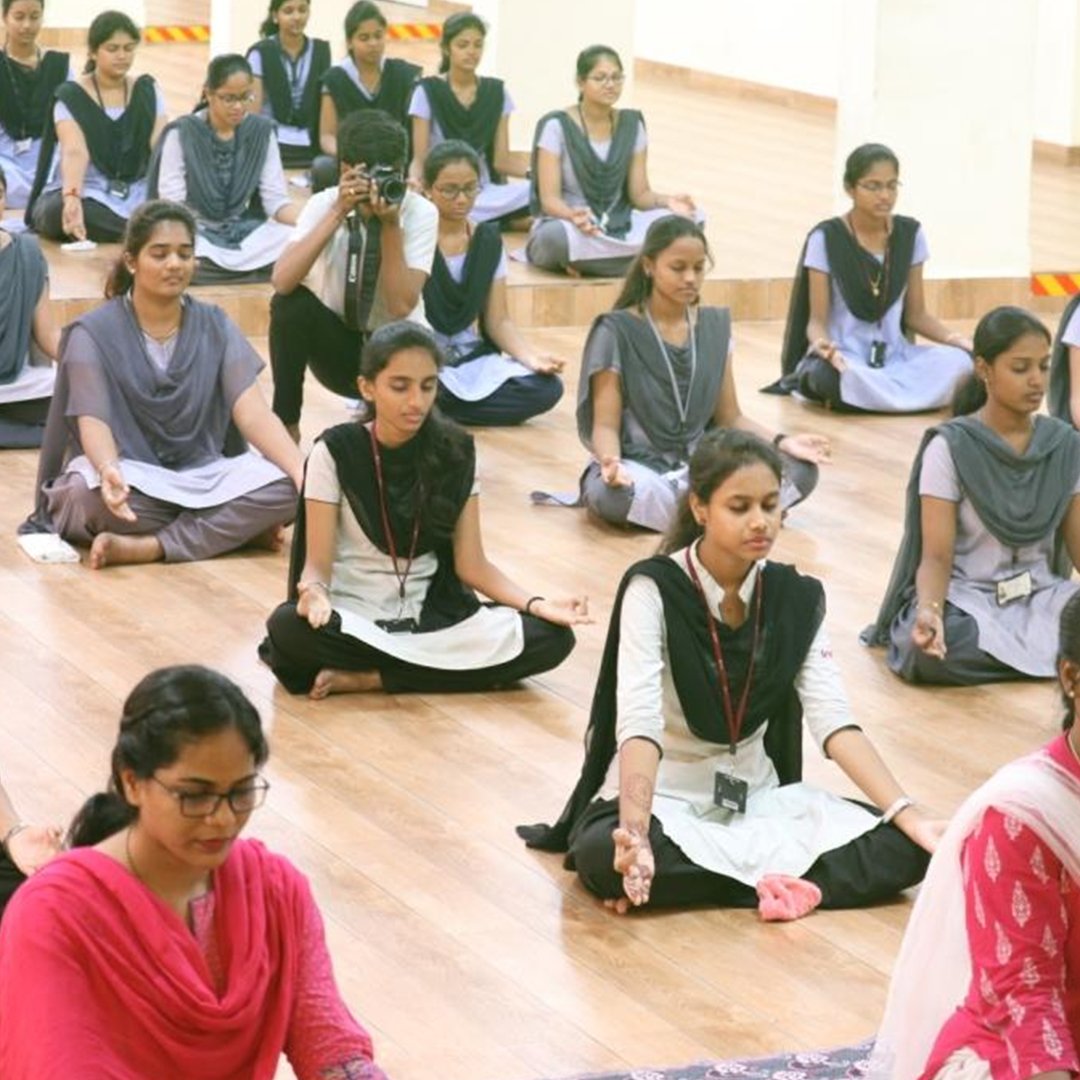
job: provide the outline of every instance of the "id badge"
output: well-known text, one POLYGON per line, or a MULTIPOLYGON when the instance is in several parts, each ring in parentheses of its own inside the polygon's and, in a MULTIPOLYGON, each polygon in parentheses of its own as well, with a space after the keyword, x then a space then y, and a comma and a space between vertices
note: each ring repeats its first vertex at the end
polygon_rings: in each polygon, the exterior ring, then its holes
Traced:
POLYGON ((418 623, 416 619, 411 617, 404 618, 375 620, 375 624, 389 634, 412 633, 418 631, 418 623))
POLYGON ((731 774, 718 770, 715 775, 714 792, 714 803, 720 808, 738 813, 745 813, 748 799, 748 782, 731 774))
POLYGON ((1031 572, 1026 570, 1010 578, 997 582, 996 587, 997 605, 1004 606, 1016 600, 1027 598, 1033 591, 1031 572))
POLYGON ((17 139, 14 144, 15 154, 18 155, 23 155, 27 154, 31 151, 33 142, 31 138, 17 139))
POLYGON ((872 342, 870 355, 868 363, 870 368, 879 369, 885 365, 886 351, 886 344, 882 341, 876 340, 872 342))
POLYGON ((114 179, 109 181, 108 186, 108 194, 117 199, 122 200, 127 199, 130 193, 130 184, 124 181, 114 179))

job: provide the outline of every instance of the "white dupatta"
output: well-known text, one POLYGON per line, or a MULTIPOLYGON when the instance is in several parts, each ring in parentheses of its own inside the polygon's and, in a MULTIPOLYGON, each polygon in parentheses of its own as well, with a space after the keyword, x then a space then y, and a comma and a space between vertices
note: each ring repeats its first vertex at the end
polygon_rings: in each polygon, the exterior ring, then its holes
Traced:
POLYGON ((869 1080, 914 1080, 923 1073, 938 1034, 968 993, 972 973, 965 915, 965 891, 960 857, 964 841, 978 825, 985 811, 992 807, 1021 821, 1044 841, 1073 880, 1080 882, 1080 782, 1050 757, 1045 748, 1002 768, 966 800, 953 818, 932 859, 911 916, 893 972, 883 1020, 871 1055, 869 1080))

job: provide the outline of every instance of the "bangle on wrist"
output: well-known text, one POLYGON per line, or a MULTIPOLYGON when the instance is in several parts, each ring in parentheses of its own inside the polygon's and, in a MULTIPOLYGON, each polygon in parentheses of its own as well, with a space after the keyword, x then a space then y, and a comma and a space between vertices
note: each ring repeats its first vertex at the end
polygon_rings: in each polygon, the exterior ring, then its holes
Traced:
POLYGON ((302 583, 305 589, 312 588, 318 588, 322 589, 325 595, 329 598, 330 592, 330 587, 327 582, 320 580, 311 580, 302 583))
POLYGON ((105 470, 111 467, 120 468, 120 457, 115 457, 103 463, 97 470, 99 475, 102 475, 105 470))
POLYGON ((918 604, 918 610, 927 609, 936 614, 941 615, 943 611, 943 601, 937 600, 921 600, 918 604))
POLYGON ((9 844, 18 834, 30 827, 30 823, 23 821, 19 821, 10 827, 0 840, 0 848, 7 857, 11 859, 9 844))
POLYGON ((785 433, 777 433, 772 440, 772 444, 774 448, 779 449, 781 442, 789 436, 785 433))
POLYGON ((71 197, 81 199, 81 192, 74 188, 69 189, 65 189, 62 194, 64 198, 71 197))
POLYGON ((907 795, 902 795, 887 807, 883 813, 881 820, 883 824, 890 824, 901 813, 905 810, 915 805, 915 801, 907 795))
POLYGON ((522 610, 526 614, 531 614, 532 606, 537 602, 543 601, 545 597, 537 595, 532 597, 527 601, 522 610))

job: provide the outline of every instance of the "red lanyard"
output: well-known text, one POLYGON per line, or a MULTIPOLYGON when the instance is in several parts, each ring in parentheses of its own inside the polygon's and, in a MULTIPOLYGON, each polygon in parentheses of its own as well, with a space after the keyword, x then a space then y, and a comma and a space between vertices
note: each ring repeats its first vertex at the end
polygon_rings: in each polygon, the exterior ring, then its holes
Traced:
POLYGON ((685 554, 686 567, 705 609, 713 655, 720 679, 724 711, 730 737, 729 753, 734 755, 747 710, 760 633, 763 593, 763 581, 759 570, 754 590, 756 600, 753 632, 750 655, 745 681, 737 710, 733 710, 730 683, 716 626, 716 621, 711 612, 698 574, 693 564, 688 547, 685 554))
POLYGON ((372 448, 384 536, 393 566, 393 571, 399 587, 399 599, 404 601, 406 584, 416 552, 420 527, 420 511, 418 507, 414 520, 409 554, 403 575, 398 570, 398 557, 395 540, 390 525, 381 464, 381 454, 375 432, 373 423, 368 429, 372 448))

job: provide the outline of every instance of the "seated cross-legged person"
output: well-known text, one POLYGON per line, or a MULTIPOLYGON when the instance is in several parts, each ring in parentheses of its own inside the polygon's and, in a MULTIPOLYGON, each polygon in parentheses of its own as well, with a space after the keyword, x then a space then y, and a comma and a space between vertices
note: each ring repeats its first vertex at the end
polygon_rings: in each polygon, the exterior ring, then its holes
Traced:
POLYGON ((1050 343, 1048 331, 1034 315, 1016 307, 1001 307, 981 319, 974 334, 975 372, 957 391, 953 419, 927 430, 914 460, 908 486, 903 539, 877 622, 863 634, 867 644, 888 645, 888 665, 910 682, 967 685, 1028 677, 1052 677, 1056 662, 1055 628, 1064 605, 1080 586, 1070 576, 1080 562, 1080 434, 1060 419, 1039 415, 1048 377, 1050 343))
POLYGON ((252 75, 249 63, 237 53, 215 57, 210 63, 203 93, 204 106, 172 122, 163 132, 149 170, 149 195, 184 203, 194 212, 197 223, 196 254, 200 263, 194 281, 199 284, 222 280, 269 280, 271 267, 287 244, 298 214, 289 196, 272 120, 247 112, 252 96, 252 75))
POLYGON ((309 368, 322 385, 347 398, 355 397, 361 349, 369 333, 386 322, 406 318, 424 323, 423 288, 430 272, 438 233, 438 212, 426 198, 406 188, 403 175, 408 150, 403 127, 380 111, 362 111, 346 117, 338 131, 340 183, 313 195, 301 212, 291 239, 271 275, 275 293, 270 306, 269 348, 274 381, 273 409, 298 440, 305 370, 309 368))
POLYGON ((283 525, 293 519, 303 466, 299 451, 267 404, 256 381, 264 364, 223 310, 184 295, 194 267, 195 222, 183 205, 157 201, 144 204, 130 220, 123 251, 106 287, 107 302, 67 327, 39 465, 36 509, 23 531, 51 531, 74 543, 90 544, 90 565, 206 559, 251 543, 280 548, 283 525))
POLYGON ((552 408, 562 396, 563 385, 558 376, 565 362, 532 346, 509 316, 506 292, 506 259, 498 224, 491 220, 474 226, 469 218, 480 186, 480 159, 467 143, 450 139, 437 145, 426 157, 423 178, 425 192, 439 211, 439 237, 431 275, 424 288, 425 313, 448 360, 440 372, 439 406, 444 414, 466 425, 506 425, 519 423, 552 408))
MULTIPOLYGON (((36 239, 28 234, 13 235, 0 229, 0 448, 36 447, 41 444, 55 377, 54 361, 59 351, 59 333, 50 310, 48 287, 48 267, 36 239)), ((6 181, 4 171, 0 167, 0 216, 5 206, 6 181)))
POLYGON ((167 119, 162 89, 148 73, 131 80, 128 76, 140 39, 140 31, 126 14, 110 10, 95 17, 88 31, 88 63, 79 79, 63 83, 56 91, 51 123, 45 130, 34 183, 24 219, 38 233, 54 240, 113 242, 122 240, 127 220, 146 197, 146 175, 153 148, 167 119))
POLYGON ((260 654, 288 690, 321 698, 331 693, 383 689, 392 693, 411 691, 481 691, 503 686, 556 667, 574 647, 571 625, 588 621, 584 598, 552 599, 530 595, 496 567, 485 555, 481 532, 475 449, 471 437, 433 410, 442 352, 428 330, 404 321, 379 328, 364 347, 359 388, 374 419, 337 425, 324 433, 309 457, 293 543, 288 599, 270 616, 260 654), (474 588, 495 603, 481 605, 474 588))

